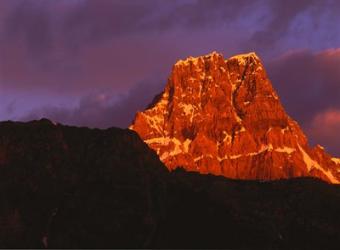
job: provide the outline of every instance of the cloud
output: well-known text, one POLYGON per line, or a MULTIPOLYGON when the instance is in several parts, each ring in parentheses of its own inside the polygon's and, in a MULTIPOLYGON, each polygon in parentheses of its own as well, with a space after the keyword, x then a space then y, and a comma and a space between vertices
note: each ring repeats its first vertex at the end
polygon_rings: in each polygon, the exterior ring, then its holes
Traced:
POLYGON ((298 15, 312 7, 315 8, 320 8, 320 1, 300 0, 302 1, 270 1, 268 6, 271 14, 271 19, 268 23, 263 29, 258 31, 254 34, 250 40, 251 43, 260 44, 264 47, 267 48, 273 47, 278 40, 287 32, 291 24, 298 15))
POLYGON ((339 14, 340 2, 333 0, 304 0, 300 1, 286 0, 277 1, 265 0, 217 0, 213 1, 201 0, 176 0, 172 1, 154 0, 137 1, 99 0, 62 0, 56 1, 34 0, 0 0, 0 85, 2 97, 8 93, 14 93, 1 101, 3 107, 0 116, 6 118, 11 113, 19 114, 26 113, 26 117, 48 116, 55 120, 71 124, 103 127, 110 126, 126 126, 132 118, 136 110, 151 100, 157 92, 157 87, 146 87, 145 83, 141 84, 141 79, 164 79, 169 73, 171 66, 177 59, 189 56, 197 56, 216 50, 228 55, 254 50, 262 56, 274 85, 277 89, 289 114, 299 121, 306 129, 316 115, 332 108, 339 109, 339 50, 324 50, 324 48, 338 47, 340 42, 339 14), (69 103, 80 98, 78 107, 70 108, 69 103), (106 96, 103 102, 96 98, 104 92, 106 96), (293 48, 293 51, 277 58, 277 55, 293 48), (28 113, 28 107, 34 107, 33 113, 28 113), (31 97, 24 100, 17 96, 31 97), (46 105, 50 98, 52 104, 46 105), (130 94, 121 96, 131 90, 130 94), (145 93, 144 88, 150 91, 145 93))
POLYGON ((331 49, 319 52, 314 52, 306 50, 300 51, 294 51, 287 53, 279 58, 267 63, 267 67, 269 75, 281 98, 285 106, 291 115, 303 123, 306 123, 312 120, 315 114, 327 109, 334 107, 340 107, 340 73, 339 69, 340 61, 340 49, 331 49))
MULTIPOLYGON (((330 49, 319 52, 314 52, 306 50, 300 51, 291 51, 272 61, 268 61, 266 64, 269 76, 277 90, 283 104, 289 114, 300 123, 310 139, 311 144, 320 144, 324 146, 331 152, 336 153, 339 147, 338 146, 336 134, 339 127, 339 116, 340 112, 333 110, 340 110, 340 73, 337 66, 340 65, 340 49, 330 49)), ((132 120, 137 110, 143 110, 151 101, 155 95, 161 91, 165 84, 165 80, 149 80, 136 85, 130 90, 128 94, 120 96, 113 92, 107 92, 99 91, 82 97, 77 106, 73 108, 50 106, 43 108, 34 109, 29 115, 22 118, 24 120, 29 120, 44 117, 67 124, 104 128, 112 126, 127 127, 132 120)))
POLYGON ((339 134, 340 128, 340 109, 330 109, 319 113, 314 117, 308 130, 308 133, 314 138, 312 139, 322 145, 326 145, 326 149, 330 152, 339 157, 340 155, 340 132, 339 134))
POLYGON ((0 47, 0 86, 7 89, 16 89, 27 91, 34 89, 45 89, 46 91, 76 94, 80 95, 85 93, 76 93, 91 89, 111 85, 118 90, 126 90, 136 83, 136 77, 140 76, 139 81, 145 77, 134 71, 143 71, 148 63, 141 64, 139 60, 132 57, 141 54, 135 48, 143 48, 150 39, 146 36, 140 39, 133 37, 144 30, 137 30, 142 21, 151 11, 151 1, 136 2, 124 1, 109 1, 105 0, 91 1, 43 1, 39 0, 11 1, 2 0, 1 7, 5 7, 1 10, 0 29, 1 40, 0 47), (134 61, 139 63, 138 67, 134 65, 134 61), (129 34, 123 38, 121 34, 129 34), (130 73, 126 72, 129 67, 130 73))
MULTIPOLYGON (((101 0, 91 1, 65 1, 50 1, 34 0, 14 1, 2 0, 1 4, 0 35, 1 39, 0 48, 0 87, 14 90, 59 93, 63 95, 73 95, 82 96, 100 88, 111 88, 119 92, 125 92, 143 79, 154 74, 167 74, 164 68, 160 68, 159 64, 170 66, 176 59, 182 55, 183 50, 190 51, 191 45, 200 46, 205 45, 207 50, 211 34, 203 29, 203 18, 205 24, 214 23, 222 17, 220 13, 224 2, 216 1, 214 5, 206 1, 175 1, 170 4, 160 0, 134 1, 101 0), (191 30, 195 25, 196 31, 201 30, 202 34, 196 34, 191 30)), ((233 0, 228 6, 228 14, 236 6, 233 0)))
POLYGON ((263 53, 265 52, 276 56, 288 49, 295 48, 311 48, 324 49, 335 44, 339 44, 340 39, 339 32, 339 27, 337 24, 339 21, 340 2, 332 0, 302 0, 300 1, 290 0, 284 1, 267 1, 262 5, 266 10, 263 19, 265 19, 259 29, 255 30, 248 40, 243 42, 243 46, 251 49, 255 49, 259 52, 263 53))
MULTIPOLYGON (((104 128, 115 126, 127 128, 131 123, 137 110, 144 110, 147 105, 152 101, 154 94, 161 91, 162 86, 156 83, 152 84, 148 83, 143 83, 139 84, 134 88, 129 91, 127 95, 118 96, 114 94, 106 93, 100 93, 88 95, 83 97, 75 108, 69 108, 52 106, 48 106, 32 110, 30 114, 20 118, 20 120, 26 121, 43 118, 47 118, 61 123, 71 125, 104 128)), ((157 83, 161 81, 153 81, 157 83)))
POLYGON ((283 104, 289 114, 300 123, 310 139, 311 144, 320 144, 326 147, 330 152, 339 154, 339 139, 338 137, 340 125, 340 73, 339 69, 340 61, 340 49, 330 49, 319 52, 314 52, 306 50, 300 51, 292 51, 269 63, 267 69, 274 86, 277 90, 283 104))
MULTIPOLYGON (((156 73, 163 77, 168 71, 159 68, 160 62, 169 66, 178 58, 193 52, 204 53, 219 49, 223 52, 255 50, 266 56, 276 45, 275 40, 291 36, 288 29, 298 16, 306 12, 320 8, 321 12, 309 13, 309 20, 315 20, 324 13, 331 15, 339 4, 330 0, 322 1, 305 1, 233 0, 229 1, 181 0, 166 2, 159 0, 131 1, 105 0, 65 0, 55 1, 33 0, 1 0, 0 8, 0 87, 8 89, 17 89, 23 91, 39 91, 44 90, 56 93, 82 96, 98 88, 106 88, 110 86, 120 92, 126 91, 146 77, 156 73), (229 43, 237 44, 238 48, 230 48, 229 43)), ((328 23, 317 22, 324 27, 330 27, 328 23)), ((333 23, 337 23, 337 16, 333 15, 333 23)), ((333 29, 326 29, 332 33, 339 34, 333 29)), ((308 23, 304 26, 315 27, 308 23)))

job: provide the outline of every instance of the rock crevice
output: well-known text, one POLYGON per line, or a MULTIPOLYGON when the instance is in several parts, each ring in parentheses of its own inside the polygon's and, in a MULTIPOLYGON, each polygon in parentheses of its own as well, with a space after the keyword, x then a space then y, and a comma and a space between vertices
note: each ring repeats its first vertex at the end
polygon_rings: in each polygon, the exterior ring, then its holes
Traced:
POLYGON ((313 149, 308 146, 306 137, 299 126, 285 111, 267 75, 260 58, 254 53, 235 56, 225 60, 221 54, 214 52, 207 55, 195 58, 191 57, 185 60, 180 60, 175 64, 163 93, 144 112, 138 112, 130 129, 135 130, 148 145, 157 152, 161 159, 170 170, 182 167, 186 170, 225 176, 229 178, 271 180, 304 176, 310 176, 317 177, 332 183, 340 183, 340 161, 334 160, 321 149, 313 149))

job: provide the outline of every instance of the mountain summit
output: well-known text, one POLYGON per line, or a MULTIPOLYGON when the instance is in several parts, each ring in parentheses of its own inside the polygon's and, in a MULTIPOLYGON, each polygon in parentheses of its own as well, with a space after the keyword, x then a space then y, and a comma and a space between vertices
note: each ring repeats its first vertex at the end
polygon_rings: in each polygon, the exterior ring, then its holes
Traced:
POLYGON ((190 57, 185 60, 180 60, 174 65, 166 86, 163 92, 157 96, 145 111, 138 112, 130 129, 135 130, 148 145, 157 152, 160 158, 170 171, 182 166, 186 170, 225 176, 230 178, 243 179, 271 180, 304 176, 310 176, 317 177, 332 183, 340 183, 340 159, 332 158, 326 153, 320 145, 310 149, 306 137, 296 121, 287 115, 267 75, 260 58, 254 53, 238 55, 225 60, 221 54, 215 52, 195 58, 190 57))

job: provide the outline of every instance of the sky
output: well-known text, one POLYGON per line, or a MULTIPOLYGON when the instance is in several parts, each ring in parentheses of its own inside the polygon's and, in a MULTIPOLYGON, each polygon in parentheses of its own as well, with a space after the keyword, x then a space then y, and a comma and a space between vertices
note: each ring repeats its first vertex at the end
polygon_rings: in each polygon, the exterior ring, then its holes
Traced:
POLYGON ((260 56, 288 114, 298 121, 309 138, 311 145, 321 144, 332 154, 340 156, 340 78, 340 2, 335 0, 171 0, 0 0, 0 120, 30 120, 45 117, 65 124, 104 128, 113 126, 126 127, 130 124, 137 110, 142 110, 164 87, 173 65, 177 60, 192 56, 197 56, 217 51, 227 58, 236 54, 254 51, 260 56))

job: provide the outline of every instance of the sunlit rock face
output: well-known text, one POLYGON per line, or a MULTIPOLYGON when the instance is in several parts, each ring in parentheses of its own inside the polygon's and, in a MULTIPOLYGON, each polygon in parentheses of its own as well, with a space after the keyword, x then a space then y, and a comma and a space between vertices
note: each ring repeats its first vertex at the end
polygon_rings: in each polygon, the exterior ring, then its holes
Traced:
POLYGON ((156 151, 160 158, 170 170, 182 167, 187 170, 224 176, 237 179, 252 179, 269 180, 305 176, 315 176, 332 183, 340 183, 340 160, 327 155, 321 146, 312 149, 308 146, 307 139, 297 122, 288 116, 284 109, 276 92, 273 87, 259 58, 255 53, 246 54, 235 56, 225 60, 221 54, 214 52, 205 56, 195 58, 191 57, 179 61, 174 65, 166 86, 163 92, 157 96, 147 109, 142 112, 138 112, 130 128, 136 131, 149 146, 156 151))

